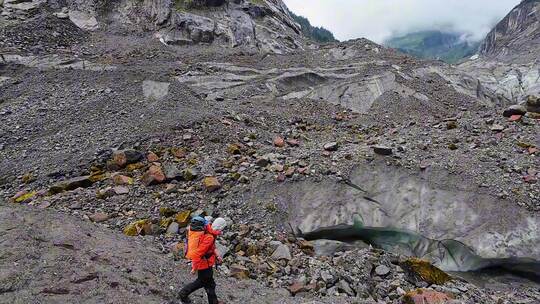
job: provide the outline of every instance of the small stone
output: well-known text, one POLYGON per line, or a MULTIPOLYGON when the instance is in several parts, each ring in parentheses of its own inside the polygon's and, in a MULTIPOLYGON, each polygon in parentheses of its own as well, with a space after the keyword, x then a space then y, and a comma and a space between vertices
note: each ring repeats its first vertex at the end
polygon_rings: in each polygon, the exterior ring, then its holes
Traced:
POLYGON ((143 159, 143 154, 135 150, 122 150, 120 151, 115 151, 113 154, 113 160, 116 165, 121 168, 123 168, 127 165, 131 164, 136 163, 143 159))
POLYGON ((167 164, 163 165, 163 174, 164 174, 167 181, 180 180, 183 178, 183 174, 175 165, 171 164, 167 164))
POLYGON ((150 162, 158 162, 160 158, 153 152, 149 152, 147 155, 147 160, 150 162))
POLYGON ((380 276, 384 276, 390 273, 390 268, 384 265, 378 265, 375 270, 376 274, 380 276))
POLYGON ((151 221, 147 219, 142 219, 144 220, 139 220, 132 223, 128 225, 124 228, 124 234, 128 236, 147 235, 151 235, 153 231, 153 229, 151 221))
POLYGON ((271 163, 269 159, 265 158, 261 158, 257 159, 255 163, 256 165, 257 166, 263 168, 267 166, 271 163))
POLYGON ((229 144, 227 148, 227 152, 230 154, 234 155, 238 155, 241 154, 241 147, 237 144, 229 144))
POLYGON ((229 269, 230 271, 230 275, 233 277, 241 280, 250 278, 249 277, 249 269, 243 266, 236 264, 232 264, 229 269))
POLYGON ((179 159, 185 158, 187 154, 187 153, 186 149, 182 148, 173 148, 172 147, 171 152, 173 155, 175 157, 179 159))
POLYGON ((337 142, 331 142, 329 143, 325 143, 323 147, 325 151, 337 151, 339 146, 337 142))
POLYGON ((496 132, 501 132, 505 130, 504 126, 497 124, 495 124, 490 127, 490 130, 496 132))
POLYGON ((199 175, 199 171, 194 168, 188 168, 183 171, 183 176, 184 180, 188 181, 192 181, 196 179, 199 175))
POLYGON ((342 292, 352 297, 355 296, 355 293, 348 282, 344 280, 340 280, 337 284, 336 286, 338 289, 338 291, 342 292))
POLYGON ((446 125, 447 129, 450 130, 458 128, 458 126, 457 121, 451 120, 453 121, 448 121, 446 125))
POLYGON ((160 166, 152 165, 148 170, 142 177, 142 183, 147 186, 157 184, 163 183, 166 179, 166 177, 163 172, 160 166))
POLYGON ((452 297, 444 293, 432 290, 419 289, 406 293, 403 297, 402 302, 406 304, 441 304, 446 303, 452 300, 452 297))
POLYGON ((128 172, 132 172, 141 169, 145 167, 144 164, 143 164, 139 162, 139 163, 130 164, 126 166, 126 169, 128 172))
POLYGON ((110 219, 110 217, 108 214, 101 212, 97 212, 89 216, 89 218, 92 222, 99 223, 104 222, 110 219))
POLYGON ((129 188, 124 186, 115 186, 113 189, 115 193, 115 194, 120 195, 124 195, 129 193, 129 188))
POLYGON ((205 188, 208 192, 213 192, 219 190, 221 187, 221 185, 219 181, 216 177, 212 176, 208 177, 205 177, 203 180, 203 184, 205 188))
POLYGON ((299 146, 299 141, 295 139, 287 139, 287 144, 293 147, 299 146))
POLYGON ((511 122, 515 122, 521 120, 522 116, 523 115, 512 115, 511 117, 510 115, 509 121, 511 122))
POLYGON ((167 207, 160 207, 159 210, 159 215, 163 217, 170 217, 176 214, 177 213, 173 208, 167 207))
POLYGON ((168 227, 165 234, 172 235, 178 234, 179 228, 179 224, 176 222, 172 222, 168 227))
POLYGON ((187 227, 190 221, 191 210, 186 210, 176 214, 175 219, 175 220, 182 228, 187 227))
POLYGON ((133 178, 123 175, 117 174, 112 177, 113 183, 116 185, 129 185, 133 184, 133 178))
POLYGON ((279 173, 276 178, 276 181, 279 182, 284 182, 286 179, 286 177, 284 173, 279 173))
POLYGON ((279 136, 278 136, 274 138, 273 141, 274 146, 279 147, 283 147, 285 146, 285 142, 283 138, 279 136))
POLYGON ((380 155, 387 156, 394 154, 392 148, 385 146, 377 145, 379 146, 374 146, 373 149, 375 153, 380 155))
POLYGON ((287 245, 283 244, 279 245, 271 256, 271 259, 276 260, 290 260, 292 259, 289 247, 287 245))

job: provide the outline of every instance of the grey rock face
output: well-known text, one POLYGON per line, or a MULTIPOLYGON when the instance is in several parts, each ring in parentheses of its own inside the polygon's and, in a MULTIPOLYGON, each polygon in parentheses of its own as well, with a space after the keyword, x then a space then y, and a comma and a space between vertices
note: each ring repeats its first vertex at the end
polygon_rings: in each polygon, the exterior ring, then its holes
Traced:
POLYGON ((153 31, 155 38, 168 45, 177 45, 206 43, 210 44, 216 42, 232 47, 243 46, 266 52, 283 53, 302 48, 304 44, 299 25, 292 18, 281 0, 268 0, 258 4, 245 0, 227 2, 220 0, 195 1, 189 5, 183 5, 170 0, 148 1, 125 0, 109 5, 105 10, 104 3, 95 0, 87 1, 69 0, 70 12, 69 16, 73 23, 85 30, 93 31, 99 29, 101 24, 105 27, 118 27, 127 30, 138 30, 153 31), (109 14, 103 15, 104 10, 109 14))
POLYGON ((537 59, 540 55, 540 1, 523 1, 514 8, 487 36, 480 48, 480 54, 473 59, 461 64, 459 68, 478 78, 484 87, 489 88, 499 94, 503 95, 513 103, 521 103, 528 94, 537 94, 540 90, 539 63, 537 59))

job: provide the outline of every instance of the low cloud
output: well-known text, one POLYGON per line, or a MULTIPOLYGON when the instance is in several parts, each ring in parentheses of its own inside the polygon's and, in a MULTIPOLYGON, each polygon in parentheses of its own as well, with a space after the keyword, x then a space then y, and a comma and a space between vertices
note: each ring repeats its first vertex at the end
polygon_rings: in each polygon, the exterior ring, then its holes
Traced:
POLYGON ((468 40, 477 41, 483 39, 493 26, 521 1, 519 0, 427 0, 291 0, 284 0, 290 9, 297 14, 307 17, 313 25, 322 26, 332 31, 338 39, 343 40, 364 37, 379 43, 392 36, 416 31, 436 29, 446 31, 453 31, 465 34, 468 40))

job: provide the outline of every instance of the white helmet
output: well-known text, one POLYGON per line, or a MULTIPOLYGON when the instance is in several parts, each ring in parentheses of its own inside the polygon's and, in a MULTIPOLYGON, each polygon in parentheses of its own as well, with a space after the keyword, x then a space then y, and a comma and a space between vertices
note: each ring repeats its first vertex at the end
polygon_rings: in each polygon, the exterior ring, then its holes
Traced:
POLYGON ((219 217, 214 220, 212 224, 212 229, 218 231, 223 231, 227 225, 226 220, 223 218, 219 217))

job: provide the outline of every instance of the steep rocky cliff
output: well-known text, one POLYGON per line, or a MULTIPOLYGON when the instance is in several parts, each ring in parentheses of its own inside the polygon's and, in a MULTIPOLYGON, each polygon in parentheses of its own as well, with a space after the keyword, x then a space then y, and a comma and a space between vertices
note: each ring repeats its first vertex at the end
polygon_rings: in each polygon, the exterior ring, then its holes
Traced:
POLYGON ((526 0, 516 7, 501 21, 494 28, 486 37, 480 48, 480 54, 492 58, 496 58, 504 61, 513 60, 524 60, 528 61, 537 59, 540 51, 540 1, 536 0, 526 0))
POLYGON ((460 65, 461 69, 470 74, 479 78, 483 86, 489 88, 507 99, 512 103, 520 103, 530 94, 536 95, 540 93, 540 1, 534 0, 528 0, 522 2, 511 11, 487 36, 480 48, 480 54, 472 59, 460 65))

